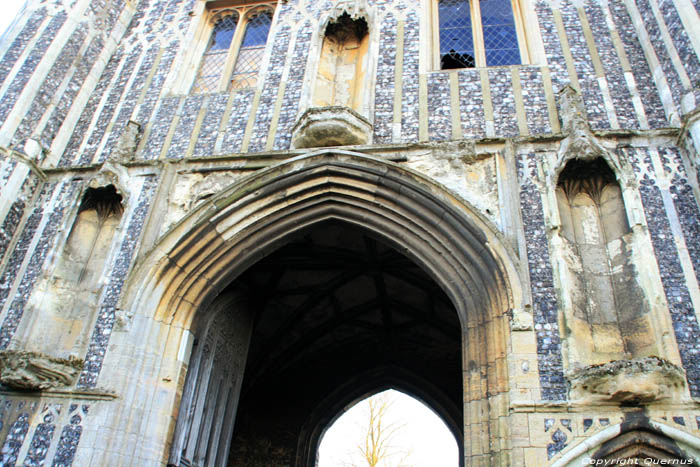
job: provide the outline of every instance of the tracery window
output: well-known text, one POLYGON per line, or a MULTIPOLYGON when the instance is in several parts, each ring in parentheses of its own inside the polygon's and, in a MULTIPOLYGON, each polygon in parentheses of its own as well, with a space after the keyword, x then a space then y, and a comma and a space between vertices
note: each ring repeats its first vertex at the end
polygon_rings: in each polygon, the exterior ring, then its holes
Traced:
POLYGON ((206 49, 202 57, 193 89, 193 93, 221 92, 228 90, 252 87, 256 85, 272 20, 274 5, 266 4, 247 4, 238 6, 210 11, 211 31, 206 49))
POLYGON ((436 52, 439 52, 439 69, 446 69, 512 65, 521 64, 523 60, 522 45, 518 39, 522 34, 522 28, 517 0, 437 0, 436 52))

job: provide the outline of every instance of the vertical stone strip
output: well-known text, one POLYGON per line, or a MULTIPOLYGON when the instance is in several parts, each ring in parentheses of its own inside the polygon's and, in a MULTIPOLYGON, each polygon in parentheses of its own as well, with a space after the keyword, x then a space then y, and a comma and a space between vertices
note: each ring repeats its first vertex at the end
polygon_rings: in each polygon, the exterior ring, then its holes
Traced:
POLYGON ((567 400, 567 386, 564 378, 561 348, 561 340, 558 322, 558 308, 554 285, 553 275, 540 192, 533 181, 536 176, 536 154, 524 154, 517 159, 517 166, 520 188, 520 205, 526 242, 527 259, 531 285, 534 323, 537 341, 538 365, 542 400, 567 400))
POLYGON ((564 54, 554 18, 553 12, 547 1, 542 0, 538 0, 536 4, 536 10, 539 22, 547 60, 550 70, 550 74, 554 92, 558 92, 569 80, 564 54))
POLYGON ((590 18, 588 22, 599 58, 604 70, 604 76, 610 96, 613 102, 615 113, 620 127, 625 129, 640 128, 640 123, 632 103, 632 98, 619 57, 618 58, 602 8, 598 3, 587 3, 584 9, 585 15, 590 18))
POLYGON ((105 93, 109 88, 113 77, 121 62, 122 56, 122 51, 118 50, 113 56, 108 63, 100 78, 77 123, 62 157, 58 165, 62 167, 71 165, 77 158, 82 144, 88 134, 89 129, 99 105, 102 100, 105 93))
POLYGON ((287 25, 283 25, 274 36, 275 41, 273 46, 268 68, 265 77, 265 82, 261 92, 257 111, 255 116, 250 118, 255 118, 250 143, 247 149, 251 152, 259 152, 264 150, 278 95, 278 89, 280 85, 283 72, 285 67, 288 63, 287 58, 291 33, 291 28, 287 25))
POLYGON ((0 195, 1 195, 8 182, 13 174, 15 169, 17 166, 17 161, 0 153, 0 195))
POLYGON ((57 449, 52 464, 53 467, 63 467, 72 465, 82 432, 82 427, 83 417, 87 416, 89 409, 89 405, 83 405, 78 411, 78 404, 71 404, 70 409, 70 423, 63 427, 57 449))
POLYGON ((20 273, 20 270, 33 239, 38 229, 44 214, 44 209, 49 204, 56 186, 54 182, 49 184, 44 184, 33 209, 26 222, 17 243, 11 253, 7 264, 0 280, 0 308, 2 310, 7 300, 13 283, 20 273))
MULTIPOLYGON (((63 221, 64 212, 74 201, 80 182, 73 181, 62 183, 57 197, 51 208, 41 234, 34 246, 23 275, 0 329, 0 349, 6 349, 10 342, 18 326, 24 312, 26 304, 40 275, 44 261, 63 221)), ((40 200, 36 208, 39 212, 38 217, 32 215, 25 226, 25 232, 16 248, 18 254, 16 258, 11 258, 2 280, 7 280, 6 284, 11 284, 13 279, 20 270, 21 265, 24 261, 24 257, 31 246, 35 232, 43 214, 43 206, 40 200), (15 273, 11 277, 6 275, 12 271, 15 273)), ((0 306, 3 306, 10 288, 0 291, 0 306)), ((45 188, 47 194, 54 191, 54 184, 47 184, 45 188)))
POLYGON ((174 135, 170 145, 167 150, 166 157, 170 159, 177 158, 181 158, 185 157, 193 135, 192 135, 198 115, 202 106, 204 95, 190 95, 185 99, 178 124, 174 135))
MULTIPOLYGON (((700 75, 700 61, 698 58, 698 52, 694 49, 687 32, 682 22, 675 4, 672 0, 659 0, 658 6, 671 39, 679 56, 681 62, 685 70, 689 77, 697 79, 700 75)), ((694 93, 696 101, 700 99, 700 86, 697 82, 691 83, 694 93)))
POLYGON ((486 124, 480 74, 478 70, 463 70, 458 72, 459 84, 460 105, 462 132, 464 138, 480 138, 486 136, 486 124))
POLYGON ((116 80, 112 85, 108 96, 102 108, 98 119, 92 131, 85 147, 79 159, 79 164, 83 165, 91 163, 100 144, 112 120, 112 118, 122 98, 126 86, 130 79, 141 54, 141 46, 139 45, 128 55, 126 59, 119 75, 116 80))
POLYGON ((700 333, 700 329, 682 268, 669 220, 664 205, 660 188, 656 185, 653 168, 650 154, 647 149, 623 150, 623 156, 629 159, 640 179, 640 193, 648 227, 664 290, 682 363, 685 370, 690 392, 693 397, 700 397, 700 342, 697 338, 700 333))
POLYGON ((125 230, 126 234, 119 248, 108 283, 102 294, 99 312, 85 359, 85 364, 78 383, 79 387, 95 387, 107 349, 115 319, 116 307, 121 294, 123 285, 129 272, 133 258, 136 252, 143 227, 157 187, 157 176, 147 176, 144 181, 135 207, 125 230))
POLYGON ((41 7, 32 13, 21 31, 16 37, 11 45, 0 61, 0 87, 4 84, 6 79, 31 40, 40 28, 47 16, 47 12, 45 7, 41 7))
POLYGON ((648 0, 639 0, 634 2, 643 20, 644 26, 649 36, 650 42, 649 46, 653 47, 654 51, 658 58, 664 75, 672 92, 671 98, 675 108, 680 109, 680 100, 683 94, 683 86, 679 74, 676 70, 665 46, 661 31, 652 10, 648 0))
POLYGON ((214 146, 219 133, 219 128, 226 106, 229 96, 228 92, 227 93, 212 94, 209 99, 206 112, 202 123, 194 150, 194 157, 210 156, 214 154, 214 146))
POLYGON ((61 406, 58 403, 52 406, 46 405, 44 410, 42 423, 38 424, 35 430, 23 465, 27 467, 38 467, 43 466, 56 428, 55 421, 56 415, 60 415, 61 406))
POLYGON ((26 139, 30 137, 36 128, 39 122, 54 98, 56 92, 60 89, 62 81, 76 60, 82 44, 86 40, 88 27, 82 23, 73 33, 70 37, 48 73, 28 111, 16 131, 12 143, 14 147, 22 147, 26 139))
POLYGON ((681 153, 677 148, 667 148, 659 150, 663 159, 674 165, 672 171, 668 165, 664 165, 669 175, 673 176, 670 188, 671 195, 692 264, 696 279, 700 284, 700 210, 691 185, 688 180, 688 176, 683 165, 681 153))
POLYGON ((570 49, 571 54, 581 90, 590 124, 593 129, 606 129, 611 127, 607 114, 600 86, 597 81, 595 71, 577 10, 570 2, 566 0, 562 5, 560 12, 570 49))
POLYGON ((29 411, 22 411, 9 429, 7 438, 5 440, 0 451, 0 465, 14 466, 18 459, 19 452, 29 429, 29 421, 30 415, 29 411))
MULTIPOLYGON (((137 105, 150 73, 154 66, 159 54, 160 45, 154 44, 143 55, 143 59, 138 69, 130 86, 121 97, 115 107, 119 108, 118 114, 110 124, 109 131, 105 145, 98 155, 97 160, 101 163, 108 158, 115 148, 118 140, 131 117, 137 105)), ((130 77, 124 76, 122 77, 128 81, 130 77)))
POLYGON ((397 50, 397 36, 396 31, 397 21, 392 14, 388 14, 383 20, 379 32, 379 53, 377 67, 375 94, 374 144, 383 144, 392 142, 394 109, 396 57, 397 50))
POLYGON ((273 149, 278 150, 285 150, 290 148, 291 142, 291 131, 297 119, 297 115, 299 107, 311 38, 313 31, 310 22, 307 20, 296 35, 296 40, 292 54, 289 72, 286 82, 286 87, 280 109, 277 132, 274 139, 273 149))
POLYGON ((39 185, 40 181, 38 177, 30 174, 23 183, 18 196, 9 208, 0 228, 0 262, 4 259, 11 241, 24 216, 26 207, 26 202, 32 199, 39 185))
POLYGON ((67 18, 65 11, 61 11, 52 18, 42 35, 36 43, 34 48, 17 73, 0 101, 0 122, 5 123, 7 117, 42 59, 55 36, 64 24, 67 18))
POLYGON ((179 41, 172 41, 166 47, 158 64, 156 71, 150 84, 147 89, 142 101, 139 106, 136 116, 136 121, 144 127, 151 119, 155 108, 159 100, 163 85, 170 71, 174 59, 179 48, 179 41))
POLYGON ((548 134, 552 132, 547 104, 547 99, 544 86, 544 81, 541 69, 533 67, 520 67, 518 72, 520 78, 528 130, 531 135, 539 135, 548 134))
POLYGON ((428 119, 429 139, 432 141, 447 141, 451 139, 452 128, 451 121, 451 101, 449 73, 433 73, 428 76, 428 119))
POLYGON ((419 43, 419 20, 416 11, 409 11, 406 16, 404 34, 403 58, 404 62, 402 79, 403 95, 402 107, 401 136, 401 141, 415 141, 419 139, 419 43))
POLYGON ((161 102, 143 150, 142 155, 143 159, 151 160, 159 158, 169 131, 171 123, 175 116, 180 103, 181 97, 164 97, 161 102))
POLYGON ((507 137, 511 137, 519 135, 519 131, 516 113, 515 103, 515 99, 510 71, 508 68, 499 68, 489 70, 490 95, 492 99, 494 115, 494 125, 496 132, 496 136, 507 137))
POLYGON ((635 81, 639 84, 638 91, 650 128, 658 128, 668 125, 657 87, 653 85, 654 81, 651 71, 636 33, 630 16, 622 0, 609 0, 610 11, 615 27, 618 32, 630 65, 635 81))
POLYGON ((251 109, 254 99, 255 91, 251 89, 246 89, 236 93, 233 98, 231 111, 225 128, 221 152, 224 153, 233 153, 241 151, 246 129, 246 123, 251 116, 251 109))
POLYGON ((46 123, 41 135, 41 140, 44 147, 50 147, 53 140, 57 134, 67 115, 74 101, 85 81, 91 69, 96 63, 98 58, 104 47, 104 40, 101 35, 97 35, 92 40, 85 52, 76 65, 76 69, 66 89, 46 123))

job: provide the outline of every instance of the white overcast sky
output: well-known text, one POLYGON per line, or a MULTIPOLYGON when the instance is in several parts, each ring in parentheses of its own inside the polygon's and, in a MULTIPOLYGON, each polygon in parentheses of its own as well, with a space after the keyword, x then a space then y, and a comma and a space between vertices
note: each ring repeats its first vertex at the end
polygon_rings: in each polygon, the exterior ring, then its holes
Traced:
MULTIPOLYGON (((396 393, 395 410, 404 416, 403 421, 407 424, 398 442, 403 445, 412 452, 410 464, 416 467, 456 467, 458 454, 455 440, 444 424, 431 410, 421 403, 401 393, 396 393)), ((357 424, 362 420, 367 404, 361 402, 346 412, 325 434, 321 445, 319 467, 334 467, 342 465, 342 461, 347 461, 347 455, 357 441, 355 437, 357 424)), ((3 10, 0 16, 0 40, 4 39, 3 35, 27 0, 0 0, 3 10)))
POLYGON ((9 26, 25 2, 25 0, 0 0, 2 4, 3 10, 1 15, 0 13, 0 40, 3 36, 5 31, 9 26))

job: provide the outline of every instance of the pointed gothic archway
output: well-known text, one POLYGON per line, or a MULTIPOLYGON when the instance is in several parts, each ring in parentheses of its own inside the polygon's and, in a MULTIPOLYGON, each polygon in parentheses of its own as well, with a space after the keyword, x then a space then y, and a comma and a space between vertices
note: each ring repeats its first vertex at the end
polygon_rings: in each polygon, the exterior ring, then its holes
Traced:
MULTIPOLYGON (((494 227, 467 204, 428 178, 395 164, 363 155, 341 151, 323 151, 294 159, 251 176, 204 203, 171 230, 138 268, 130 282, 138 285, 129 290, 125 303, 145 320, 159 326, 151 342, 138 342, 142 347, 162 347, 160 373, 176 374, 175 384, 158 384, 158 395, 152 398, 159 409, 152 423, 168 424, 173 432, 193 340, 191 336, 207 328, 200 312, 217 306, 216 297, 233 293, 227 287, 252 266, 300 234, 324 223, 337 222, 365 232, 412 261, 441 289, 451 304, 457 317, 461 343, 465 453, 467 464, 472 459, 490 459, 499 463, 505 449, 501 425, 490 421, 506 415, 508 382, 506 356, 509 310, 521 306, 521 286, 513 256, 494 227)), ((147 374, 141 369, 130 374, 132 382, 158 380, 157 374, 147 374)), ((229 428, 219 426, 211 436, 219 439, 229 428)), ((166 452, 173 438, 169 434, 162 447, 166 452)), ((227 386, 226 392, 237 401, 236 391, 227 386)))

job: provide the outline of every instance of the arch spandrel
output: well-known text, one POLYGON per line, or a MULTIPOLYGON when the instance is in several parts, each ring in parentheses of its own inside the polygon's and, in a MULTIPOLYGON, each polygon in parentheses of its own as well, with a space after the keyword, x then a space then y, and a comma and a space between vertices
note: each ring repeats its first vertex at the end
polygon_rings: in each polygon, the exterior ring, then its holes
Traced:
POLYGON ((466 310, 490 308, 492 313, 502 314, 520 304, 521 282, 514 254, 498 230, 473 207, 434 181, 414 171, 387 161, 347 151, 323 151, 295 158, 256 173, 206 201, 169 230, 139 266, 131 283, 144 285, 126 295, 127 306, 143 299, 156 306, 156 319, 188 327, 197 308, 213 297, 248 266, 282 243, 287 235, 321 221, 334 218, 365 228, 381 236, 424 267, 448 293, 454 302, 465 329, 485 320, 466 310))

